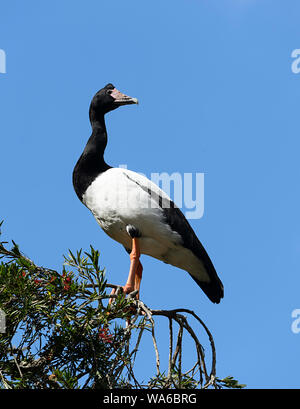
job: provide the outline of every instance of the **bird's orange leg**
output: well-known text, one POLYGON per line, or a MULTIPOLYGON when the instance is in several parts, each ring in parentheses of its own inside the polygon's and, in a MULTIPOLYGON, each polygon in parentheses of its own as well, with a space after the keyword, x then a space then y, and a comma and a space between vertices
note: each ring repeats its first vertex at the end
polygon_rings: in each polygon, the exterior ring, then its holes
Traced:
MULTIPOLYGON (((127 294, 135 290, 136 276, 136 274, 139 268, 140 260, 139 262, 140 252, 139 240, 137 237, 133 237, 135 238, 132 238, 132 250, 130 254, 130 259, 131 261, 129 273, 127 281, 124 287, 123 288, 124 293, 127 294)), ((140 280, 138 279, 139 280, 139 284, 138 285, 140 284, 140 280)))
POLYGON ((143 267, 141 263, 142 262, 139 262, 136 273, 135 278, 135 286, 134 284, 135 290, 139 290, 138 291, 136 298, 139 299, 140 291, 140 286, 142 278, 142 275, 143 267))
MULTIPOLYGON (((132 238, 132 249, 130 255, 130 259, 131 261, 129 273, 127 281, 123 289, 124 293, 127 294, 135 290, 139 290, 138 291, 136 298, 139 299, 139 293, 142 276, 143 267, 139 259, 140 257, 140 249, 139 242, 137 237, 132 238)), ((115 287, 111 292, 111 296, 116 293, 115 287)), ((111 304, 113 299, 111 297, 108 304, 111 304)))

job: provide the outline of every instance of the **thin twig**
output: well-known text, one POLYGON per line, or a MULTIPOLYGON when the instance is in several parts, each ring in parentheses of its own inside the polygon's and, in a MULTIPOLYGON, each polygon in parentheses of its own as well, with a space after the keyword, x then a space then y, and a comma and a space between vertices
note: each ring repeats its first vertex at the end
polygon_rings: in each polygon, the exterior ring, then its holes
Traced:
POLYGON ((168 369, 168 380, 170 381, 172 374, 173 367, 172 364, 173 345, 173 331, 172 320, 169 316, 169 352, 168 369))
POLYGON ((0 374, 3 385, 4 385, 5 389, 12 389, 12 388, 6 381, 3 375, 1 370, 0 369, 0 374))

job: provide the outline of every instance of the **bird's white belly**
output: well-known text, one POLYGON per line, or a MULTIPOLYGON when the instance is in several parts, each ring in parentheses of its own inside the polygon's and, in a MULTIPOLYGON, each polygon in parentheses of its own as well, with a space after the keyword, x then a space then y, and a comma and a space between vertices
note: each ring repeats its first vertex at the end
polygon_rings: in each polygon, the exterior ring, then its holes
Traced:
POLYGON ((152 201, 147 191, 143 190, 123 173, 123 169, 112 168, 97 177, 87 190, 83 197, 83 202, 91 211, 102 229, 111 237, 125 246, 126 248, 131 249, 131 239, 126 230, 126 226, 131 224, 137 228, 141 233, 140 244, 141 253, 147 254, 160 259, 164 261, 164 257, 172 247, 176 248, 182 240, 178 234, 172 231, 168 225, 163 220, 162 210, 152 201))
MULTIPOLYGON (((141 235, 139 240, 141 253, 146 254, 189 272, 202 281, 206 281, 208 277, 203 268, 202 262, 188 249, 182 246, 182 240, 179 234, 171 229, 164 219, 163 215, 163 211, 151 197, 147 191, 147 184, 151 182, 137 174, 127 170, 116 168, 111 168, 97 177, 88 188, 83 196, 83 202, 91 211, 102 229, 112 238, 120 243, 126 248, 131 250, 132 246, 132 240, 126 230, 126 225, 132 225, 140 231, 141 235)), ((164 195, 163 191, 157 190, 155 194, 164 195)), ((160 189, 152 184, 151 189, 160 189)))

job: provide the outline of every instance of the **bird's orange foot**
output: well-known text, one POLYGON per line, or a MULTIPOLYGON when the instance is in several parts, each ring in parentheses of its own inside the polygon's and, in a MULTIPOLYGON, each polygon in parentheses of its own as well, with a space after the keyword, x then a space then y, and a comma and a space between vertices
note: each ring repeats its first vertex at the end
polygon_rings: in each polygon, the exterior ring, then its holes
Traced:
POLYGON ((128 294, 134 291, 134 287, 132 285, 126 284, 124 284, 126 285, 121 288, 123 288, 123 292, 126 294, 128 294))
MULTIPOLYGON (((136 290, 134 288, 132 285, 124 284, 126 285, 118 288, 122 291, 122 289, 125 295, 132 293, 136 291, 136 293, 137 294, 132 294, 132 298, 140 299, 139 298, 139 292, 136 290)), ((117 294, 117 289, 115 288, 113 288, 110 294, 110 295, 114 295, 117 294)), ((109 303, 110 305, 113 301, 114 297, 111 297, 109 300, 109 303)))

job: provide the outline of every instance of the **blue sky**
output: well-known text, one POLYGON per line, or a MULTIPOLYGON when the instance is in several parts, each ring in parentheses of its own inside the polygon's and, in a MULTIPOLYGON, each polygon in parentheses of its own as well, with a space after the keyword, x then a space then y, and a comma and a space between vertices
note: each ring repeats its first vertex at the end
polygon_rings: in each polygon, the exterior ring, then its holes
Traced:
MULTIPOLYGON (((213 305, 185 272, 143 256, 144 274, 142 285, 142 300, 152 308, 190 308, 200 315, 214 335, 217 351, 217 373, 219 377, 231 375, 252 388, 298 388, 300 384, 300 335, 291 332, 292 310, 300 308, 299 159, 300 143, 298 125, 300 93, 300 75, 292 72, 292 50, 300 48, 299 2, 274 0, 171 0, 143 2, 137 0, 75 1, 1 0, 0 5, 0 48, 6 53, 6 74, 0 74, 1 195, 0 219, 4 219, 5 238, 15 240, 27 255, 41 265, 59 270, 68 249, 88 249, 90 244, 101 250, 102 265, 106 267, 108 282, 124 284, 127 278, 129 259, 123 248, 103 233, 89 212, 78 200, 73 190, 71 178, 73 168, 91 132, 88 117, 89 103, 95 92, 110 81, 122 91, 139 99, 139 106, 123 107, 107 115, 109 141, 105 157, 110 165, 126 164, 130 169, 149 175, 153 172, 205 173, 205 209, 203 218, 189 221, 214 262, 225 287, 225 299, 218 305, 213 305)), ((145 350, 138 371, 152 370, 154 355, 145 350)))

